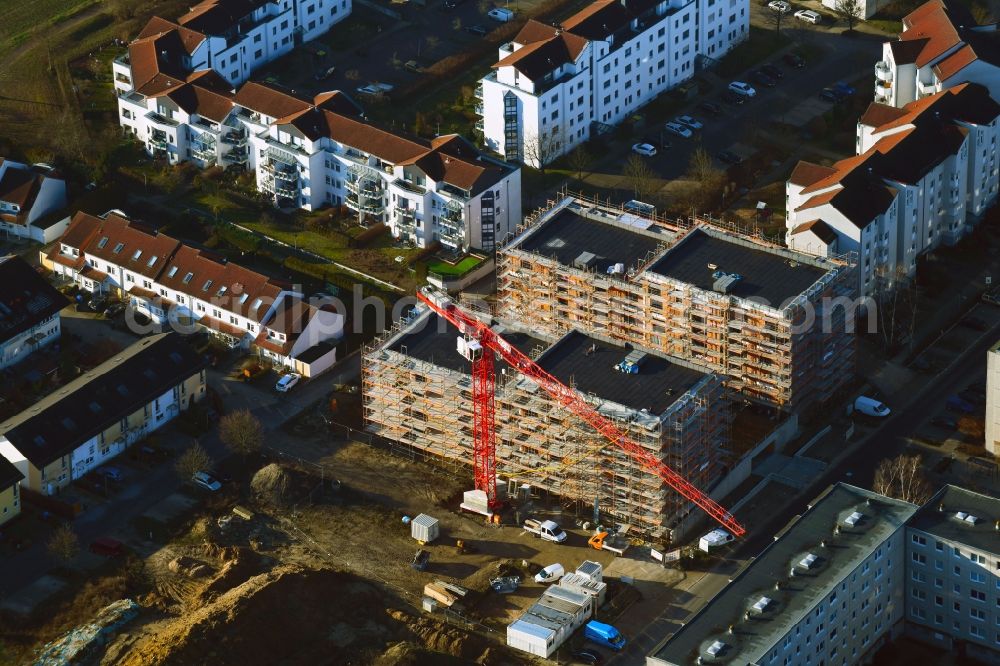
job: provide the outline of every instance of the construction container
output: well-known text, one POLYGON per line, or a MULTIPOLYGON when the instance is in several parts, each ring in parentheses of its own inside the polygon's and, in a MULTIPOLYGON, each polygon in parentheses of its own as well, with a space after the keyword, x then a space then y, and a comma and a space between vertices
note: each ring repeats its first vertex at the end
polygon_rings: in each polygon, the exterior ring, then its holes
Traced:
POLYGON ((429 543, 435 540, 439 537, 439 520, 425 514, 420 514, 410 522, 411 532, 411 536, 416 540, 422 544, 429 543))
POLYGON ((547 658, 551 655, 581 626, 594 614, 594 600, 591 596, 560 587, 554 586, 546 589, 538 601, 534 604, 514 622, 507 627, 507 645, 540 657, 547 658))

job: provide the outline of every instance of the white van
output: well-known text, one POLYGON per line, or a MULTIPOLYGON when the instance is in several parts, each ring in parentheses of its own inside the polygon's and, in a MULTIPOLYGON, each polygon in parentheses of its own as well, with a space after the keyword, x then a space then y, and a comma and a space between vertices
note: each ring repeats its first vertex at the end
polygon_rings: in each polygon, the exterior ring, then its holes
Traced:
POLYGON ((556 563, 547 566, 542 569, 536 574, 534 578, 537 583, 544 584, 552 583, 558 581, 565 573, 564 567, 560 563, 556 563))
POLYGON ((886 405, 876 399, 865 396, 860 396, 855 400, 854 407, 855 411, 868 416, 879 417, 886 417, 890 415, 891 411, 886 405))
POLYGON ((514 16, 514 11, 504 8, 495 8, 486 13, 489 18, 502 23, 508 22, 512 20, 514 16))

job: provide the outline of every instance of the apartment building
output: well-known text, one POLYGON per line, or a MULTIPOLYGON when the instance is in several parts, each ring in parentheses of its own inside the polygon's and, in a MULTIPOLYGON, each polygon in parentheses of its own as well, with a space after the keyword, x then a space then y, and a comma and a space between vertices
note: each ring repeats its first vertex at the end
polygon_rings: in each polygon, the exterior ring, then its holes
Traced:
POLYGON ((155 82, 182 81, 190 74, 202 70, 212 70, 233 87, 245 82, 256 69, 288 53, 300 44, 317 38, 351 13, 351 0, 204 0, 175 21, 152 17, 134 41, 129 44, 128 53, 113 61, 114 87, 121 96, 155 82))
POLYGON ((996 142, 1000 131, 1000 107, 979 84, 963 84, 898 108, 873 102, 859 120, 857 131, 857 156, 846 158, 829 167, 800 161, 786 183, 786 244, 794 250, 825 256, 852 252, 858 255, 858 292, 867 296, 905 276, 914 274, 918 257, 940 246, 955 244, 972 230, 973 226, 996 200, 1000 175, 996 142))
POLYGON ((752 664, 756 666, 820 666, 826 664, 855 664, 869 662, 876 651, 904 631, 904 582, 907 552, 905 524, 918 507, 839 482, 820 495, 723 589, 708 604, 647 656, 648 666, 685 666, 698 663, 752 664))
POLYGON ((705 224, 669 224, 569 196, 530 219, 497 254, 499 317, 519 321, 541 334, 557 336, 573 328, 653 350, 692 363, 726 377, 726 384, 747 398, 790 410, 806 410, 830 400, 854 372, 853 302, 855 281, 852 258, 816 257, 774 246, 705 224))
POLYGON ((987 451, 995 456, 1000 457, 1000 340, 987 351, 986 407, 985 416, 985 447, 987 451))
POLYGON ((55 170, 45 164, 27 165, 0 157, 0 228, 7 239, 14 238, 46 243, 61 235, 67 220, 56 215, 67 206, 66 182, 55 170))
POLYGON ((477 109, 483 117, 481 128, 486 146, 508 159, 538 167, 572 150, 595 132, 617 124, 662 93, 691 78, 705 62, 718 59, 749 36, 749 2, 741 0, 598 0, 555 27, 531 19, 509 43, 501 45, 493 71, 481 80, 477 93, 482 101, 477 109))
POLYGON ((953 0, 930 0, 903 18, 902 23, 903 30, 897 40, 884 42, 882 59, 875 66, 875 102, 898 107, 968 82, 982 84, 994 99, 1000 99, 1000 35, 997 31, 997 24, 979 25, 970 12, 967 6, 953 0))
POLYGON ((7 368, 22 361, 32 353, 61 339, 60 310, 69 304, 69 300, 55 289, 25 261, 16 256, 0 257, 0 369, 7 368))
MULTIPOLYGON (((627 348, 606 338, 572 331, 550 338, 510 321, 495 323, 495 328, 508 342, 530 356, 550 375, 577 391, 602 414, 616 422, 636 443, 652 452, 701 490, 710 494, 733 462, 728 445, 732 411, 720 377, 686 362, 637 347, 627 348)), ((496 375, 497 470, 502 484, 516 488, 523 484, 555 494, 589 512, 596 505, 607 519, 653 539, 678 538, 693 507, 669 487, 527 379, 501 365, 496 375)), ((468 466, 473 459, 471 375, 468 362, 455 350, 459 332, 423 306, 365 350, 361 361, 366 430, 446 462, 468 466)))
POLYGON ((205 368, 208 363, 175 333, 164 333, 143 338, 125 350, 59 389, 16 416, 0 424, 0 455, 15 466, 24 479, 23 486, 35 492, 50 495, 123 452, 129 447, 166 424, 191 405, 204 397, 206 389, 205 368))
POLYGON ((0 527, 18 516, 21 512, 20 483, 23 477, 20 471, 4 457, 0 456, 0 527))
POLYGON ((395 236, 424 247, 436 241, 452 249, 495 249, 496 239, 506 236, 521 219, 520 169, 486 155, 458 135, 446 135, 427 140, 393 133, 365 121, 361 108, 340 91, 325 92, 307 100, 267 85, 250 82, 234 93, 214 72, 198 72, 183 80, 158 80, 119 98, 120 125, 144 143, 148 153, 175 163, 190 161, 202 168, 214 165, 253 170, 258 190, 272 200, 275 206, 315 210, 324 206, 346 206, 364 223, 385 223, 395 236))
POLYGON ((247 351, 253 349, 276 364, 300 371, 307 376, 316 375, 335 361, 334 343, 343 337, 343 314, 332 312, 327 306, 302 303, 302 294, 291 285, 240 266, 206 250, 196 249, 127 217, 122 211, 111 211, 100 217, 80 212, 75 215, 68 229, 42 260, 56 272, 94 293, 108 293, 130 301, 132 308, 154 322, 192 331, 196 325, 247 351))
POLYGON ((906 580, 907 634, 915 639, 985 664, 1000 664, 1000 500, 951 485, 944 487, 913 516, 906 529, 906 580))

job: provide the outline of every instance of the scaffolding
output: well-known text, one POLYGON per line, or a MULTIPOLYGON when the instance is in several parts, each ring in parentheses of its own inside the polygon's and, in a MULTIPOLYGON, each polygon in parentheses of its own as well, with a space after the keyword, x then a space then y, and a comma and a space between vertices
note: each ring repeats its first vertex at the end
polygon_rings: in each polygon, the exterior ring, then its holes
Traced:
MULTIPOLYGON (((509 371, 496 374, 497 470, 502 483, 510 485, 526 484, 558 496, 581 511, 597 505, 604 519, 627 525, 652 540, 670 539, 670 530, 684 518, 692 506, 656 475, 648 472, 629 455, 592 431, 591 427, 549 397, 534 382, 509 371)), ((364 349, 362 363, 363 399, 366 430, 470 469, 473 458, 471 377, 468 371, 460 371, 409 355, 405 344, 407 332, 425 324, 426 313, 416 313, 364 349)), ((597 410, 617 423, 635 442, 653 453, 698 487, 709 491, 725 473, 729 461, 725 459, 732 417, 722 377, 706 374, 658 415, 625 407, 599 395, 584 396, 597 410)))
MULTIPOLYGON (((713 236, 755 251, 764 250, 787 262, 811 263, 827 271, 815 284, 782 308, 773 307, 727 294, 706 290, 646 269, 673 246, 668 239, 622 275, 608 275, 559 263, 555 258, 521 248, 524 240, 554 217, 554 213, 569 205, 575 212, 606 223, 619 209, 600 215, 593 214, 594 201, 571 199, 550 202, 550 207, 534 212, 497 254, 498 317, 521 320, 540 333, 554 338, 572 329, 607 336, 621 343, 638 345, 695 363, 708 371, 726 375, 729 388, 741 392, 746 398, 784 409, 808 410, 829 400, 853 375, 855 339, 843 305, 853 297, 855 255, 814 259, 762 239, 745 236, 735 227, 704 218, 685 221, 653 220, 669 231, 698 228, 713 236), (803 326, 807 312, 814 316, 813 323, 803 326)), ((684 231, 672 244, 681 242, 684 231)))

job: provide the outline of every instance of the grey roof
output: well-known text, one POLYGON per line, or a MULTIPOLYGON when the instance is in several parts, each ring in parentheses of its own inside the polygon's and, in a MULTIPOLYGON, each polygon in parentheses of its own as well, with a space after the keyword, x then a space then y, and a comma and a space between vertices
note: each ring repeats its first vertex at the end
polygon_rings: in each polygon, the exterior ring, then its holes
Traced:
POLYGON ((740 298, 759 300, 773 307, 780 307, 787 301, 799 296, 830 270, 817 264, 813 258, 800 254, 757 246, 726 236, 723 232, 707 231, 700 227, 694 229, 670 249, 663 257, 650 267, 650 271, 694 286, 706 291, 712 291, 715 280, 713 273, 717 270, 742 276, 729 293, 740 298))
POLYGON ((25 332, 58 312, 69 303, 68 299, 52 286, 27 263, 19 257, 13 256, 0 259, 0 342, 5 342, 25 332))
POLYGON ((306 363, 312 363, 324 356, 334 349, 336 345, 328 342, 321 342, 303 351, 296 359, 297 360, 306 363))
POLYGON ((706 650, 716 640, 728 646, 714 659, 705 659, 706 663, 754 664, 865 559, 898 530, 917 509, 915 505, 892 499, 852 486, 840 483, 830 487, 812 503, 810 508, 795 520, 696 615, 666 642, 659 645, 650 656, 648 663, 687 665, 707 656, 706 650), (744 614, 765 595, 773 602, 762 612, 755 612, 749 621, 744 614), (809 570, 798 563, 810 553, 818 557, 809 570), (851 527, 846 521, 855 511, 864 517, 851 527), (728 625, 734 625, 734 634, 727 633, 728 625), (790 579, 789 574, 794 566, 797 574, 790 579), (782 582, 781 590, 775 590, 775 582, 782 582), (833 534, 838 525, 841 533, 833 534), (825 540, 828 547, 819 545, 825 540))
POLYGON ((19 414, 0 424, 0 433, 38 469, 69 453, 81 444, 142 407, 207 366, 205 358, 195 352, 177 333, 163 333, 142 339, 97 367, 87 372, 19 414))
POLYGON ((562 209, 536 229, 522 241, 521 248, 531 253, 555 258, 562 265, 573 266, 576 259, 585 253, 593 253, 595 260, 593 267, 597 272, 604 273, 608 267, 618 263, 624 264, 627 270, 643 260, 669 238, 658 239, 653 235, 644 234, 626 227, 585 217, 569 209, 562 209))
POLYGON ((1000 499, 981 494, 951 485, 943 488, 919 510, 910 522, 910 526, 937 537, 955 542, 962 543, 977 549, 995 554, 1000 554, 1000 534, 997 530, 997 525, 1000 520, 1000 499), (958 512, 976 517, 976 522, 957 517, 958 512))
POLYGON ((537 360, 538 364, 562 383, 573 386, 582 393, 589 393, 636 410, 647 409, 658 416, 696 384, 707 377, 708 373, 674 363, 648 352, 637 374, 626 374, 613 369, 633 350, 594 339, 576 331, 571 331, 548 349, 537 360))

